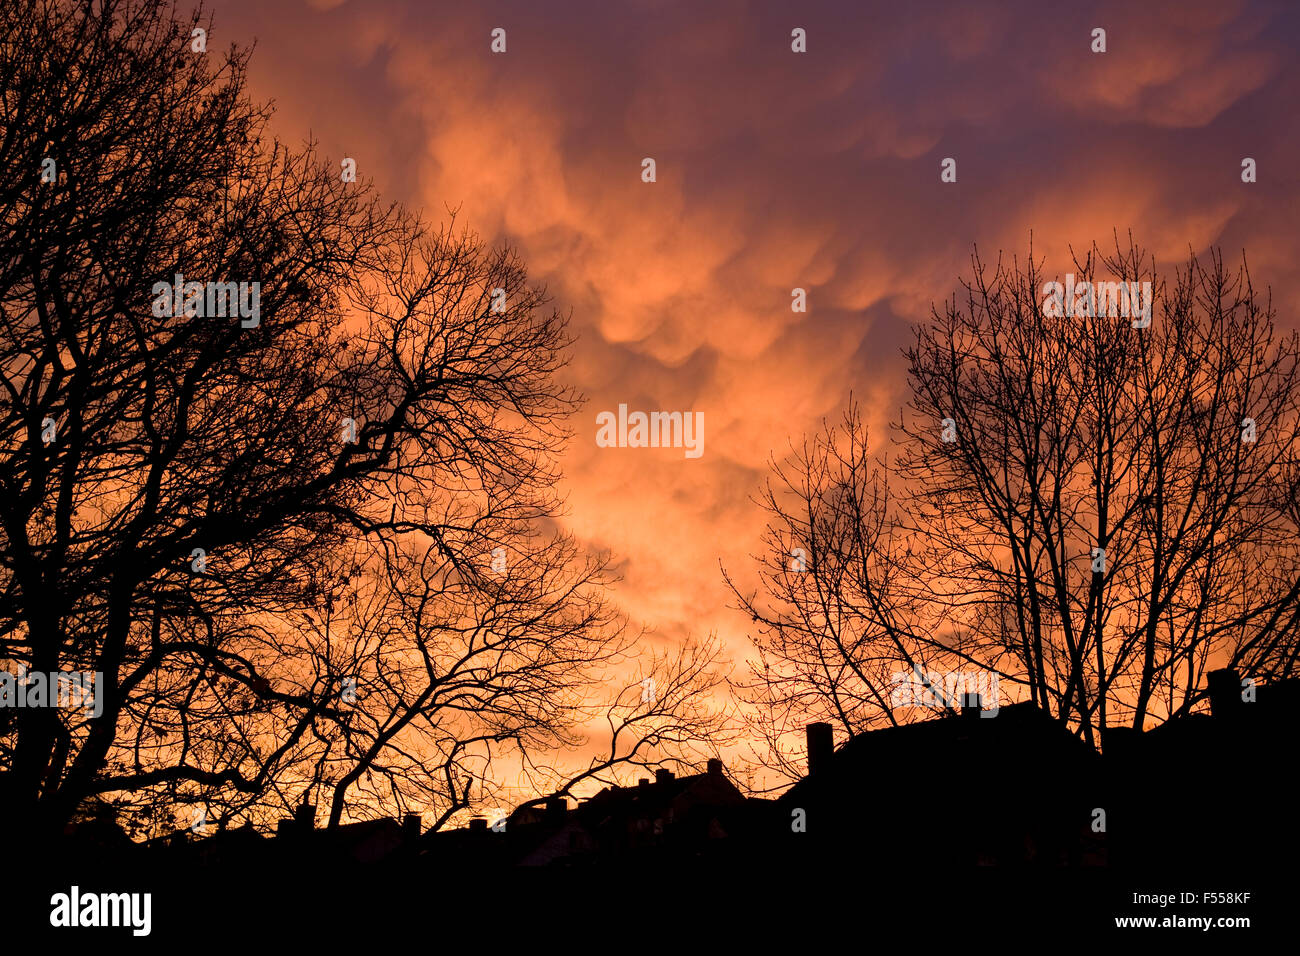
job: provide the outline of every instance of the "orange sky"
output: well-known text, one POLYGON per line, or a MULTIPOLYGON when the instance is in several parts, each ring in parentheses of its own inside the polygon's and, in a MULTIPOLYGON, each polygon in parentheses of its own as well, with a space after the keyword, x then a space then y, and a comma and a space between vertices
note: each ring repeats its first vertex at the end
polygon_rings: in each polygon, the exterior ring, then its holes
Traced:
POLYGON ((1030 232, 1050 271, 1067 271, 1066 251, 1128 231, 1166 265, 1217 244, 1233 260, 1246 248, 1256 282, 1271 284, 1282 328, 1294 327, 1300 299, 1296 230, 1300 186, 1288 142, 1296 145, 1298 7, 1283 3, 1188 2, 1104 3, 955 3, 530 2, 454 4, 424 0, 216 0, 211 49, 258 39, 251 70, 255 96, 277 100, 276 133, 295 144, 311 133, 333 161, 349 155, 384 194, 443 219, 447 205, 480 234, 514 243, 581 335, 568 374, 589 399, 565 459, 571 530, 592 547, 612 551, 625 580, 615 596, 628 615, 667 642, 716 629, 743 660, 748 620, 730 609, 718 561, 747 582, 764 518, 752 501, 770 455, 841 411, 851 390, 860 398, 877 437, 903 402, 901 344, 969 266, 970 246, 1025 254, 1030 232), (596 413, 631 408, 704 412, 704 454, 696 460, 678 450, 597 448, 596 413), (1258 161, 1258 183, 1241 183, 1242 158, 1258 161), (1107 53, 1090 52, 1092 28, 1107 29, 1107 53), (939 182, 944 157, 957 159, 957 183, 939 182), (507 30, 507 53, 489 52, 494 27, 507 30), (807 30, 807 54, 790 52, 794 27, 807 30), (789 309, 795 286, 808 292, 807 314, 789 309), (656 159, 657 183, 641 182, 642 158, 656 159))

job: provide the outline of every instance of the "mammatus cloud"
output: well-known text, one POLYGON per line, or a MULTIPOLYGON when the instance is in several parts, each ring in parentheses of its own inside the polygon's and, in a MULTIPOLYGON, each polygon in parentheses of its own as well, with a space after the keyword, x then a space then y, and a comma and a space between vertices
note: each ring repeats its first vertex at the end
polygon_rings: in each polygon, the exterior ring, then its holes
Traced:
POLYGON ((568 374, 589 396, 566 465, 572 531, 617 555, 625 574, 619 602, 667 639, 717 628, 743 658, 747 621, 727 610, 718 559, 748 582, 748 556, 758 545, 762 517, 752 503, 770 456, 840 412, 851 390, 861 399, 876 437, 904 400, 900 345, 969 268, 972 243, 990 260, 1000 251, 1048 257, 1048 269, 1068 270, 1068 251, 1130 231, 1165 264, 1220 243, 1232 258, 1247 248, 1258 279, 1272 283, 1287 326, 1300 303, 1295 246, 1296 179, 1286 171, 1297 132, 1286 122, 1296 84, 1278 80, 1295 38, 1296 14, 1263 3, 1097 4, 1050 9, 1028 2, 977 11, 959 3, 874 10, 819 3, 796 10, 768 3, 505 4, 469 9, 415 2, 351 4, 314 0, 308 6, 270 11, 248 1, 217 4, 218 22, 237 39, 260 38, 253 78, 280 102, 279 127, 287 137, 313 132, 331 156, 350 155, 385 191, 437 216, 450 204, 478 231, 516 244, 582 335, 568 374), (671 449, 597 448, 595 415, 623 403, 642 409, 690 409, 706 416, 705 452, 694 461, 671 449), (1240 181, 1243 156, 1259 161, 1259 182, 1240 181), (490 31, 507 30, 506 53, 490 52, 490 31), (806 29, 807 53, 791 52, 793 27, 806 29), (956 183, 940 182, 942 159, 956 159, 956 183), (808 312, 790 311, 794 288, 806 291, 808 312), (645 157, 656 159, 656 182, 640 179, 645 157), (1096 27, 1106 29, 1106 53, 1090 49, 1096 27))

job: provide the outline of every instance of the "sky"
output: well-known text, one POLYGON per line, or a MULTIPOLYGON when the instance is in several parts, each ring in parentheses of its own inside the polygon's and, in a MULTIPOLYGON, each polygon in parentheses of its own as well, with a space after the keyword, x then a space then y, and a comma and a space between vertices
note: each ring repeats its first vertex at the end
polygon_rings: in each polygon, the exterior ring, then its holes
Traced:
POLYGON ((850 394, 861 401, 873 435, 882 438, 905 401, 902 346, 968 270, 975 245, 986 259, 1033 250, 1057 274, 1069 270, 1068 251, 1132 236, 1164 265, 1219 246, 1231 262, 1246 253, 1256 283, 1271 286, 1280 328, 1295 328, 1300 310, 1300 181, 1296 168, 1300 4, 1177 1, 1125 3, 1042 2, 764 3, 653 0, 447 3, 427 0, 215 0, 210 50, 257 40, 249 75, 255 99, 276 101, 272 132, 294 145, 311 135, 331 161, 350 156, 384 196, 444 220, 448 209, 485 238, 514 245, 579 335, 566 376, 587 398, 564 458, 567 528, 590 547, 611 552, 624 580, 613 596, 632 621, 664 644, 716 631, 743 667, 748 619, 734 610, 719 566, 751 588, 764 515, 754 502, 772 457, 842 413, 850 394), (703 455, 687 458, 681 449, 598 448, 596 415, 628 409, 704 413, 703 455), (791 311, 794 288, 806 289, 807 312, 791 311), (1257 182, 1242 182, 1242 160, 1255 159, 1257 182), (956 182, 941 182, 943 159, 956 160, 956 182), (806 31, 806 53, 791 50, 794 29, 806 31), (506 30, 505 53, 490 50, 496 28, 506 30), (1093 53, 1095 28, 1105 29, 1106 52, 1093 53), (655 159, 655 183, 641 178, 646 157, 655 159))

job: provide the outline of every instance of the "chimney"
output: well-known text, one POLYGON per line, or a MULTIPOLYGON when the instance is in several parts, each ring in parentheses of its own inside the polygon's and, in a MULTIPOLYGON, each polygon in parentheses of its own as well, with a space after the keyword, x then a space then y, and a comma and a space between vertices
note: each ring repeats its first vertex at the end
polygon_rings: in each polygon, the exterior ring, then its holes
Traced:
POLYGON ((831 724, 824 722, 809 723, 806 728, 808 759, 808 772, 810 776, 828 767, 834 751, 833 728, 831 724))
POLYGON ((655 779, 656 784, 665 784, 671 782, 674 778, 673 772, 661 768, 656 770, 655 779))
POLYGON ((283 818, 277 821, 277 837, 284 838, 296 837, 301 834, 310 832, 314 829, 315 806, 307 801, 306 795, 303 800, 294 810, 292 818, 283 818))
POLYGON ((403 818, 403 835, 411 839, 418 838, 422 831, 422 818, 420 814, 408 813, 403 818))
POLYGON ((1238 671, 1232 669, 1221 669, 1210 672, 1207 677, 1207 687, 1210 699, 1212 716, 1217 717, 1227 717, 1240 712, 1240 708, 1243 703, 1241 694, 1242 684, 1238 671))
POLYGON ((469 831, 473 834, 486 834, 488 826, 486 817, 482 816, 473 816, 469 822, 469 831))
POLYGON ((543 819, 544 823, 555 825, 564 824, 567 812, 567 803, 564 797, 551 797, 546 800, 543 819))
POLYGON ((980 694, 976 693, 966 693, 964 696, 961 713, 962 718, 966 719, 979 718, 982 710, 982 698, 980 694))
POLYGON ((640 778, 638 781, 638 789, 643 790, 649 787, 651 781, 647 778, 640 778))
POLYGON ((709 776, 714 776, 721 777, 723 774, 723 764, 721 760, 716 758, 708 759, 707 766, 707 772, 709 776))

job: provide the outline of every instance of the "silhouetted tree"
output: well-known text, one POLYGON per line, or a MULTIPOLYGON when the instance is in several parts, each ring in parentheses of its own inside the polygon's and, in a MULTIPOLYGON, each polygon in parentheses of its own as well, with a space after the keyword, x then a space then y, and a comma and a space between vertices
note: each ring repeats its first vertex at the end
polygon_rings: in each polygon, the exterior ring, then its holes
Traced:
MULTIPOLYGON (((895 705, 894 688, 952 670, 996 673, 1004 702, 1028 698, 1096 744, 1097 729, 1119 723, 1138 726, 1187 713, 1206 697, 1205 671, 1227 665, 1262 683, 1296 673, 1300 564, 1297 536, 1297 336, 1274 333, 1272 304, 1253 287, 1245 262, 1232 273, 1215 253, 1207 265, 1193 257, 1167 282, 1138 247, 1119 250, 1109 257, 1094 250, 1073 262, 1077 282, 1152 282, 1151 326, 1131 316, 1060 314, 1046 294, 1042 262, 999 264, 990 271, 974 256, 974 275, 907 348, 911 397, 887 456, 872 456, 858 407, 776 467, 763 502, 770 515, 761 596, 736 595, 758 624, 757 659, 743 692, 757 707, 757 727, 773 747, 764 759, 789 775, 800 768, 779 741, 809 718, 832 720, 849 733, 922 715, 895 705)), ((951 707, 938 687, 930 701, 951 707)))
MULTIPOLYGON (((136 794, 139 806, 201 803, 214 823, 250 817, 269 823, 303 798, 322 809, 327 825, 412 811, 433 814, 426 822, 438 829, 464 811, 503 812, 526 795, 576 795, 638 767, 700 763, 728 739, 729 720, 711 696, 723 686, 717 641, 688 642, 665 656, 628 631, 601 596, 609 577, 601 560, 582 556, 568 537, 529 535, 515 534, 509 559, 496 564, 490 554, 472 574, 449 559, 447 546, 403 550, 382 562, 339 559, 334 584, 313 607, 287 615, 293 626, 267 640, 284 659, 277 671, 297 696, 331 701, 311 716, 311 732, 282 747, 299 716, 294 708, 259 706, 255 699, 233 716, 254 771, 259 750, 274 754, 268 789, 258 792, 191 784, 136 794)), ((195 694, 185 707, 187 744, 222 759, 232 722, 220 709, 221 695, 195 694), (199 700, 209 721, 198 723, 199 700)))
POLYGON ((245 97, 246 52, 204 52, 194 34, 213 27, 200 11, 187 20, 155 0, 105 0, 97 5, 17 0, 0 10, 0 427, 0 660, 7 669, 99 671, 100 718, 67 708, 0 708, 0 806, 34 835, 58 828, 88 802, 205 804, 219 817, 283 796, 312 760, 333 777, 337 807, 370 776, 424 772, 424 756, 395 758, 395 723, 427 722, 422 742, 453 768, 474 741, 512 739, 521 747, 555 744, 602 663, 627 652, 621 629, 599 600, 606 572, 552 531, 543 547, 528 543, 558 515, 556 456, 578 396, 555 381, 569 345, 566 325, 508 250, 491 250, 453 224, 435 231, 306 149, 291 150, 266 135, 268 112, 245 97), (375 597, 380 630, 359 630, 347 651, 293 626, 366 579, 394 588, 375 597), (210 314, 214 299, 186 295, 176 315, 159 290, 179 274, 186 283, 246 283, 241 314, 210 314), (367 704, 343 703, 343 677, 355 678, 367 704), (510 556, 511 575, 498 582, 491 567, 499 548, 510 556), (460 743, 448 713, 474 714, 460 743), (387 694, 392 713, 364 709, 387 694))

